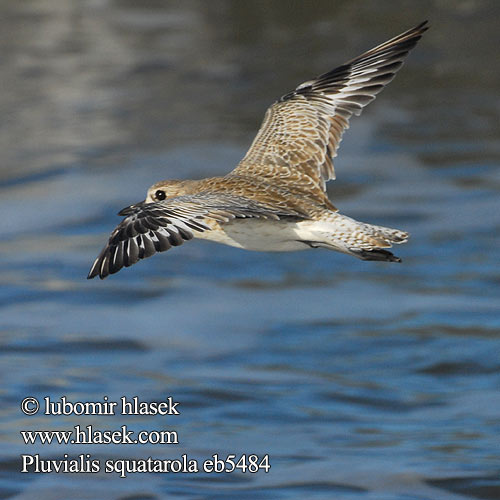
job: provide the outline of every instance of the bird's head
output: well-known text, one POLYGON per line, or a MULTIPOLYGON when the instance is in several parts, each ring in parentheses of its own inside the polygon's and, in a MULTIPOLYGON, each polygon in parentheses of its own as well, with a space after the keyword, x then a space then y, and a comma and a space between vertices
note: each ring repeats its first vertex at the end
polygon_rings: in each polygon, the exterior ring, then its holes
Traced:
POLYGON ((166 180, 154 184, 147 191, 146 199, 143 201, 130 206, 126 207, 119 212, 118 215, 123 216, 129 215, 138 209, 149 203, 160 202, 167 199, 192 193, 191 184, 196 181, 166 180))
POLYGON ((145 203, 157 202, 165 200, 165 199, 183 195, 189 192, 186 185, 190 181, 172 180, 164 180, 154 184, 148 189, 146 198, 145 203))

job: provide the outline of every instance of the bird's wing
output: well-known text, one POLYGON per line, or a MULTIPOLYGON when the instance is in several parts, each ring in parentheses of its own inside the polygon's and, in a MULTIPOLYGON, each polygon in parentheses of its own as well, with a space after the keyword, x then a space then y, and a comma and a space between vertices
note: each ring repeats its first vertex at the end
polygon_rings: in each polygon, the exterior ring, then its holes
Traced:
POLYGON ((119 215, 127 215, 111 234, 108 242, 94 262, 87 278, 90 279, 98 276, 102 279, 158 252, 162 252, 193 238, 195 232, 203 232, 211 229, 208 221, 226 222, 236 218, 264 218, 279 219, 283 217, 301 217, 298 212, 275 208, 243 197, 213 193, 201 193, 171 198, 160 202, 137 204, 122 210, 119 215))
POLYGON ((336 154, 343 132, 349 126, 348 121, 353 114, 358 115, 393 78, 408 54, 427 29, 424 22, 335 69, 312 80, 304 82, 293 91, 285 95, 268 109, 260 129, 245 157, 229 175, 260 177, 277 184, 284 185, 292 192, 304 193, 321 201, 325 199, 325 181, 336 178, 332 161, 336 154))

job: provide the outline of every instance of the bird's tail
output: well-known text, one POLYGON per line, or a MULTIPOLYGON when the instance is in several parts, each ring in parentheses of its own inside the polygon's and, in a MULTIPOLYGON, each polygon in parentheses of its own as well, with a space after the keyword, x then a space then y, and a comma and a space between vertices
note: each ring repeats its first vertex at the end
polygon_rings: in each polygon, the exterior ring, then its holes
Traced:
POLYGON ((393 262, 401 262, 400 258, 392 254, 388 249, 394 244, 399 244, 407 242, 410 235, 403 231, 386 227, 373 225, 357 221, 351 218, 338 213, 329 212, 328 216, 322 222, 328 224, 330 230, 326 233, 327 225, 323 225, 321 232, 322 238, 318 238, 318 241, 310 242, 310 246, 329 248, 354 256, 363 260, 369 260, 393 262))

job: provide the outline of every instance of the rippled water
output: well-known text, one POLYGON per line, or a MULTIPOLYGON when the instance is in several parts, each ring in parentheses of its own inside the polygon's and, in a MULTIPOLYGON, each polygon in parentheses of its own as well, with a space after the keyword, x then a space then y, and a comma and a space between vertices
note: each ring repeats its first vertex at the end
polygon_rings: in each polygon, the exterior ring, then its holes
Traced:
POLYGON ((207 2, 12 0, 1 2, 1 121, 0 208, 2 213, 0 354, 1 404, 0 498, 25 499, 288 498, 394 500, 500 499, 500 373, 499 325, 500 131, 498 2, 479 1, 399 2, 396 10, 390 2, 207 2), (203 242, 192 242, 123 271, 102 282, 85 280, 88 268, 116 222, 118 209, 144 198, 145 188, 158 179, 219 175, 231 169, 244 154, 269 103, 298 83, 335 65, 427 18, 433 25, 398 77, 350 128, 336 161, 338 180, 329 186, 331 197, 345 214, 370 222, 398 227, 412 232, 410 243, 398 249, 403 265, 368 263, 325 251, 278 254, 253 253, 203 242), (269 453, 272 470, 267 474, 135 474, 121 480, 116 474, 19 474, 21 452, 54 459, 90 452, 95 458, 208 458, 213 454, 269 453), (180 402, 180 416, 23 416, 18 405, 25 396, 60 398, 63 394, 73 401, 117 400, 122 394, 153 402, 170 395, 180 402), (103 429, 176 429, 180 445, 104 446, 23 445, 20 429, 68 429, 77 424, 103 429))

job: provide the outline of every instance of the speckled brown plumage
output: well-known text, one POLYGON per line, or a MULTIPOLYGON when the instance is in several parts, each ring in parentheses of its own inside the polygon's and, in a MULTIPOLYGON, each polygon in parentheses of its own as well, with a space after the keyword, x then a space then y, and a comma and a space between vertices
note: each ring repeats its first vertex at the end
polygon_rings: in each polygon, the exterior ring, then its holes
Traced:
POLYGON ((325 181, 336 178, 332 160, 335 156, 344 131, 352 114, 359 115, 364 107, 392 80, 410 49, 414 47, 427 27, 423 23, 331 71, 298 86, 295 91, 285 95, 268 109, 261 127, 248 152, 238 166, 230 175, 248 175, 279 182, 293 193, 315 198, 321 203, 330 203, 325 193, 325 181))
POLYGON ((198 180, 162 181, 150 187, 145 201, 125 209, 119 214, 127 216, 116 228, 90 270, 88 278, 104 277, 145 258, 196 237, 253 250, 279 251, 321 247, 332 249, 366 260, 401 261, 387 250, 392 244, 406 242, 408 234, 398 230, 362 223, 340 214, 327 197, 325 182, 336 177, 332 160, 352 114, 358 115, 393 78, 410 50, 414 47, 427 27, 422 23, 333 70, 303 83, 280 99, 267 110, 262 125, 249 150, 235 169, 225 176, 198 180))

